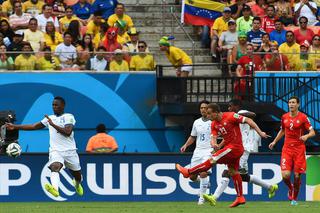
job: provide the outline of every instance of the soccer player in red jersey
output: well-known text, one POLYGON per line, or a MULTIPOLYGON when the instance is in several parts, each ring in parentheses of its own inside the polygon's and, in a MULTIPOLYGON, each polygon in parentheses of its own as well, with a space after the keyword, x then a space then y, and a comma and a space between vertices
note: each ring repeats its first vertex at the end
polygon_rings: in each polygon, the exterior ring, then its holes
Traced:
POLYGON ((242 137, 239 125, 241 123, 246 123, 256 130, 259 135, 264 138, 269 137, 265 132, 262 132, 255 122, 252 119, 244 117, 236 113, 232 112, 226 112, 222 113, 220 109, 219 105, 212 103, 208 105, 207 116, 212 122, 211 128, 212 138, 211 144, 213 148, 218 149, 223 145, 217 144, 217 139, 218 135, 223 137, 223 144, 224 147, 213 154, 212 157, 203 163, 195 166, 189 169, 185 168, 178 164, 176 164, 176 169, 186 178, 190 177, 190 175, 198 174, 201 172, 209 170, 213 165, 217 164, 227 164, 230 176, 232 177, 237 194, 237 198, 229 207, 235 207, 242 204, 245 204, 245 199, 242 193, 242 180, 240 175, 238 171, 239 167, 239 161, 244 151, 242 141, 242 137))
POLYGON ((291 202, 291 205, 297 205, 297 202, 296 202, 300 187, 301 178, 301 174, 304 174, 306 171, 306 160, 305 156, 306 150, 305 142, 311 137, 315 136, 315 131, 311 125, 309 120, 305 114, 298 111, 300 101, 298 97, 294 96, 289 99, 288 104, 289 108, 289 112, 283 115, 281 119, 281 128, 273 142, 268 145, 271 150, 284 135, 285 137, 284 145, 282 149, 281 164, 281 168, 282 176, 284 183, 289 187, 288 197, 291 202), (292 185, 290 178, 292 169, 294 172, 294 182, 292 185), (304 133, 308 132, 308 134, 304 133))

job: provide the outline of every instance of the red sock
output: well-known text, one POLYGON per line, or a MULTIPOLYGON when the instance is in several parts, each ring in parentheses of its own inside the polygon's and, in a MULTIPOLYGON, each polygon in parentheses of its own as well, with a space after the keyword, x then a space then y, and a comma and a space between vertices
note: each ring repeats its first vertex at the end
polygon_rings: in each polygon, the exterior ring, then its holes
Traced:
POLYGON ((205 161, 205 162, 195 166, 189 169, 188 170, 189 174, 197 174, 201 172, 203 172, 209 170, 212 166, 212 164, 210 160, 209 160, 205 161))
POLYGON ((233 182, 234 182, 234 186, 236 190, 238 198, 239 196, 243 196, 242 183, 242 179, 239 173, 235 174, 237 175, 232 176, 233 182))
POLYGON ((293 199, 296 200, 297 200, 297 198, 299 193, 301 182, 301 180, 300 175, 299 177, 295 177, 294 180, 294 186, 293 199))
POLYGON ((290 178, 287 179, 283 178, 284 183, 288 186, 289 190, 292 190, 292 184, 290 178))

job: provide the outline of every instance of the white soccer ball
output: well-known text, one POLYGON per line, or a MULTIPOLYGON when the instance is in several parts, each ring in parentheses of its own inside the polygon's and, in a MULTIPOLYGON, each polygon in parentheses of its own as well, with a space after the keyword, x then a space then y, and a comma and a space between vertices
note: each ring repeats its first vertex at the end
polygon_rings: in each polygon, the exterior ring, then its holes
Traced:
POLYGON ((7 146, 6 150, 6 154, 7 152, 8 156, 15 157, 21 156, 20 155, 22 151, 20 145, 16 143, 11 143, 7 146))

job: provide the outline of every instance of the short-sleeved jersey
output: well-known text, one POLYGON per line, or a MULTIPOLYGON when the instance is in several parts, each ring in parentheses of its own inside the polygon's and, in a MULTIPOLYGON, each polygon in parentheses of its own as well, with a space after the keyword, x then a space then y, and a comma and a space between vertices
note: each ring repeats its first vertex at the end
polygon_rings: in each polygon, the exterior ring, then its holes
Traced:
POLYGON ((191 136, 196 137, 196 150, 208 150, 212 149, 211 142, 211 123, 213 123, 209 120, 205 120, 204 122, 203 118, 200 118, 194 121, 191 133, 191 136))
POLYGON ((285 134, 284 148, 290 147, 291 148, 303 145, 305 145, 303 141, 299 139, 305 132, 312 129, 313 128, 308 118, 304 113, 300 112, 298 112, 297 116, 291 118, 290 113, 288 113, 284 114, 281 119, 281 128, 284 130, 285 134))
POLYGON ((214 121, 212 122, 211 131, 212 135, 216 137, 220 135, 224 139, 225 147, 230 147, 243 150, 244 148, 243 149, 242 137, 239 125, 240 123, 244 123, 245 119, 245 117, 233 112, 224 112, 220 121, 214 121))
MULTIPOLYGON (((44 125, 49 129, 50 144, 49 151, 62 151, 77 150, 74 138, 74 132, 72 132, 70 136, 65 136, 60 133, 53 127, 48 123, 48 120, 49 119, 45 118, 40 122, 44 125)), ((59 126, 60 127, 64 127, 69 124, 74 125, 75 125, 76 122, 73 115, 68 113, 65 113, 59 116, 54 115, 50 115, 49 117, 55 125, 59 126)))

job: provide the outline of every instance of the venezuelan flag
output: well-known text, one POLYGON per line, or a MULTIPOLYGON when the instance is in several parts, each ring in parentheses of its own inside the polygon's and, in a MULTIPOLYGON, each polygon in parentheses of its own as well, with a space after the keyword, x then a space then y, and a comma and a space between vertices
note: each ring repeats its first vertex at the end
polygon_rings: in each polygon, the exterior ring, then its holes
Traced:
POLYGON ((216 18, 220 17, 224 8, 226 5, 222 3, 209 0, 184 0, 183 4, 182 5, 182 22, 188 24, 199 26, 211 26, 216 18))

